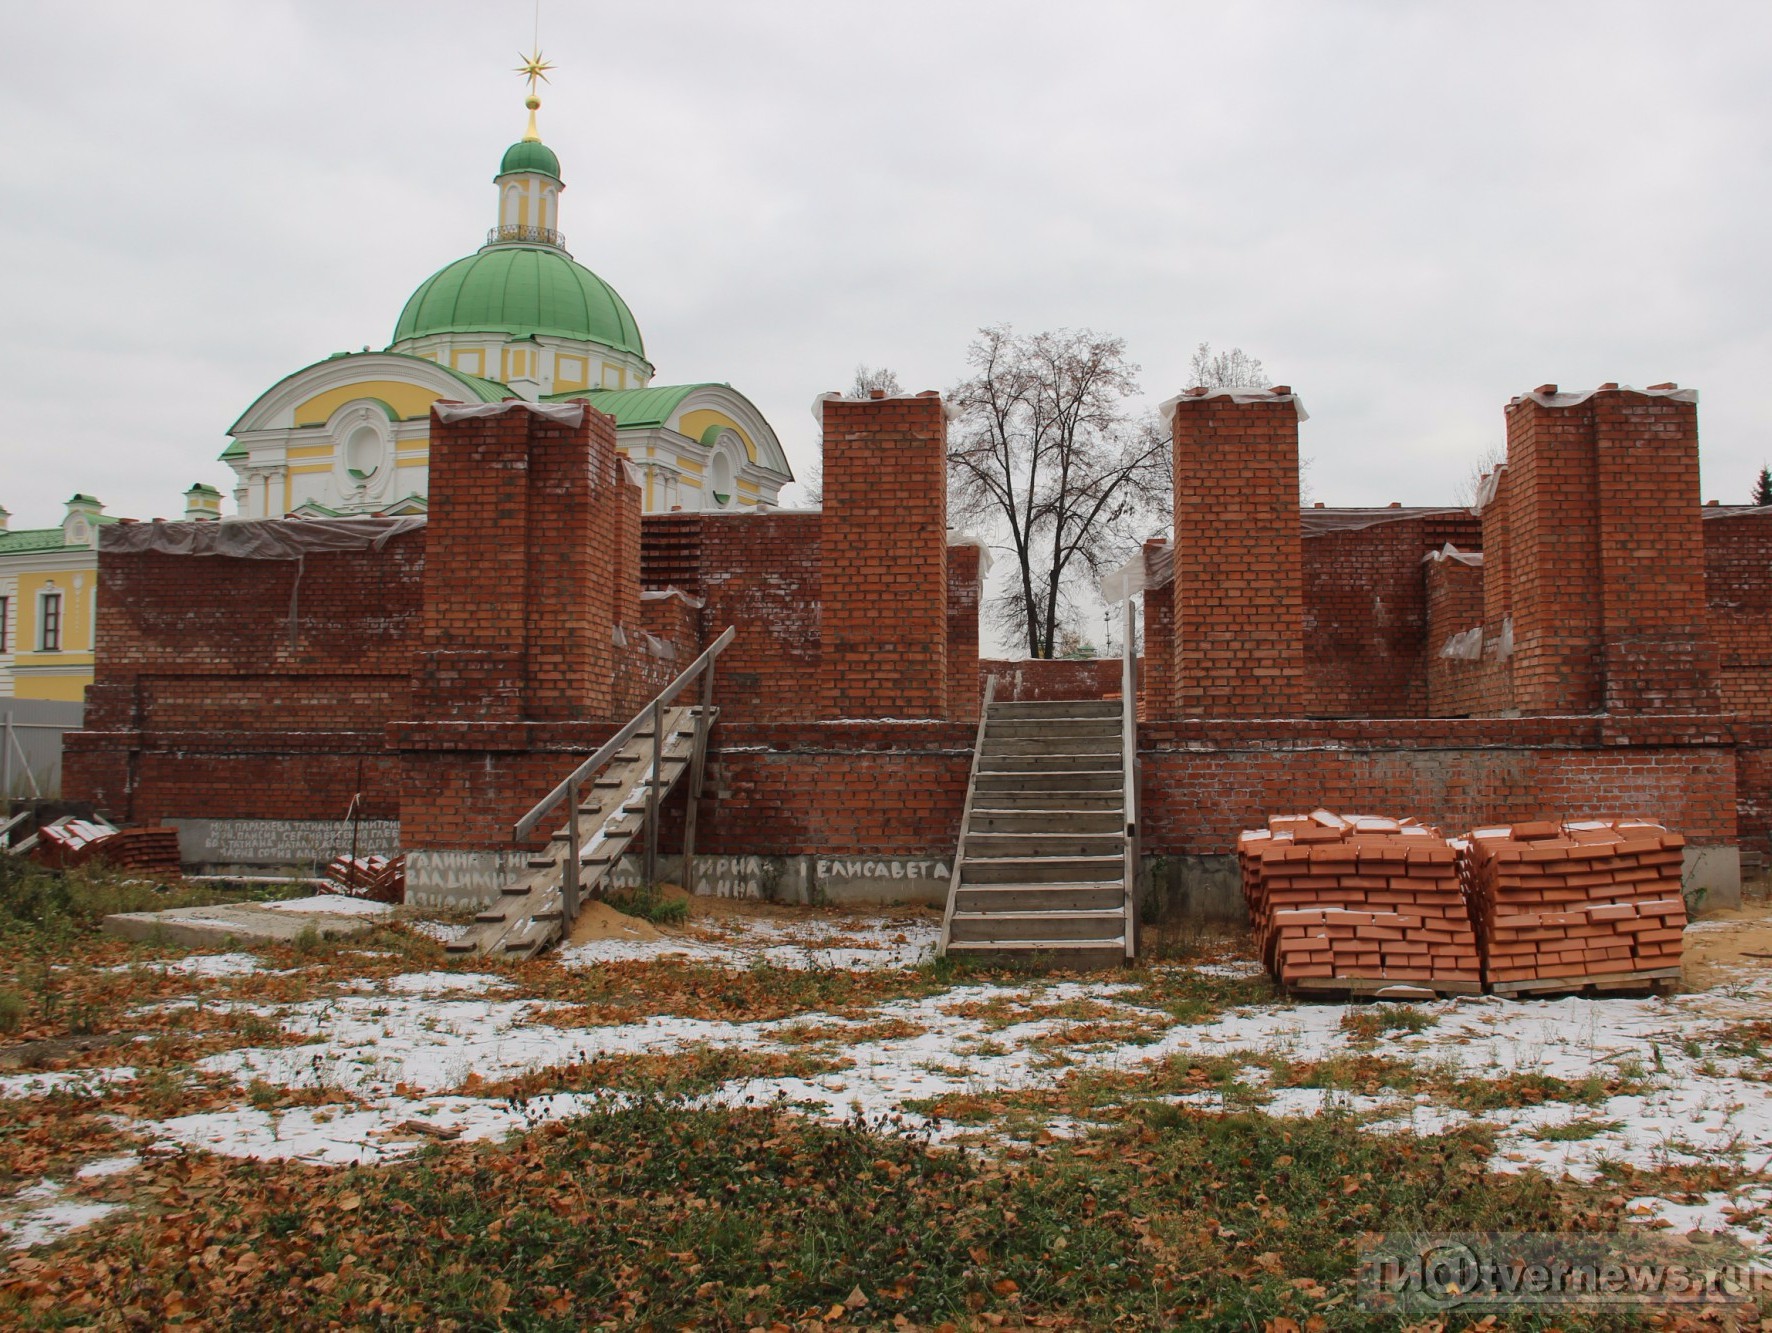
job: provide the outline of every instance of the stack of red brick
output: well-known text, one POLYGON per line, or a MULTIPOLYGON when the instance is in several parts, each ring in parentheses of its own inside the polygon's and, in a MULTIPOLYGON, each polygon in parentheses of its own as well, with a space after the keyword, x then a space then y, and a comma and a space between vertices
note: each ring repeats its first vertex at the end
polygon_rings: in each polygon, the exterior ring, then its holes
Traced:
POLYGON ((1476 941, 1460 885, 1454 848, 1435 830, 1412 822, 1372 817, 1346 817, 1320 810, 1308 816, 1273 817, 1267 830, 1246 831, 1238 839, 1244 891, 1263 962, 1285 986, 1306 988, 1420 986, 1447 992, 1475 993, 1482 983, 1476 941))
POLYGON ((1684 838, 1658 825, 1637 821, 1560 823, 1547 821, 1474 831, 1460 856, 1460 871, 1483 947, 1486 982, 1499 987, 1546 980, 1584 981, 1589 978, 1679 970, 1686 913, 1681 884, 1684 838))
POLYGON ((98 862, 122 870, 167 876, 179 875, 181 867, 177 830, 167 827, 117 829, 102 820, 91 821, 67 817, 41 828, 33 857, 38 863, 57 869, 66 869, 98 862))

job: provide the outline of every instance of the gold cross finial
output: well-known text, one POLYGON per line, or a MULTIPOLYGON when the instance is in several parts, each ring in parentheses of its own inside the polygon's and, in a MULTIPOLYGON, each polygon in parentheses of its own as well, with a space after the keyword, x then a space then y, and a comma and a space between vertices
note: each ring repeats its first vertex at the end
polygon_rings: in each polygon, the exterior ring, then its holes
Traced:
POLYGON ((537 89, 538 82, 548 82, 547 72, 555 67, 547 61, 537 46, 531 55, 525 56, 520 53, 520 58, 523 62, 515 71, 526 78, 529 88, 525 103, 529 111, 529 121, 527 129, 523 137, 525 141, 539 141, 540 137, 537 128, 535 114, 540 105, 537 89))

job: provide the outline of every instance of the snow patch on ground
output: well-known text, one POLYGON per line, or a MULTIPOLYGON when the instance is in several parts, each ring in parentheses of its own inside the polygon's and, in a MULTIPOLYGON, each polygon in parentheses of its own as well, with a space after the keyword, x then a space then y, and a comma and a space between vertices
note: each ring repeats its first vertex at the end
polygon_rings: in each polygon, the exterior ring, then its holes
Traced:
POLYGON ((789 921, 769 919, 742 919, 699 934, 664 934, 654 939, 592 941, 561 950, 559 960, 563 966, 578 967, 621 961, 652 961, 679 955, 691 961, 736 968, 764 965, 801 970, 826 969, 868 970, 911 968, 933 959, 940 931, 937 920, 912 920, 882 925, 820 919, 789 921))
POLYGON ((98 1096, 107 1084, 128 1081, 136 1078, 136 1069, 127 1066, 83 1070, 39 1071, 0 1076, 0 1098, 35 1098, 59 1093, 72 1096, 98 1096))
POLYGON ((0 1248, 21 1249, 50 1243, 117 1210, 120 1205, 87 1200, 71 1200, 65 1197, 65 1187, 53 1180, 45 1179, 0 1203, 0 1248))
POLYGON ((389 904, 345 895, 324 894, 298 899, 267 901, 259 905, 274 910, 297 913, 376 917, 390 914, 395 909, 389 904))

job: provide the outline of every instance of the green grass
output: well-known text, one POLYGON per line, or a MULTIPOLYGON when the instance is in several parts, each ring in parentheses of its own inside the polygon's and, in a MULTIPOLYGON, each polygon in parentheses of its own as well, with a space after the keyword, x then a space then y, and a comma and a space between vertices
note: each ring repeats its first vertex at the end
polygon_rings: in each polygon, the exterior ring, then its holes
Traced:
MULTIPOLYGON (((1351 1295, 1363 1230, 1553 1230, 1603 1226, 1605 1211, 1536 1175, 1490 1175, 1488 1139, 1476 1132, 1432 1138, 1374 1135, 1335 1113, 1297 1120, 1152 1106, 1112 1129, 1036 1151, 989 1154, 936 1148, 894 1123, 816 1125, 768 1108, 709 1110, 649 1098, 530 1133, 507 1144, 431 1148, 413 1165, 340 1171, 193 1157, 157 1162, 136 1210, 67 1240, 24 1287, 0 1283, 0 1322, 27 1327, 73 1326, 128 1305, 137 1324, 161 1325, 177 1312, 222 1326, 355 1327, 417 1328, 748 1327, 842 1316, 849 1324, 977 1327, 1032 1318, 1084 1326, 1260 1328, 1277 1319, 1329 1330, 1374 1327, 1351 1295)), ((1509 1323, 1511 1328, 1597 1326, 1564 1309, 1553 1319, 1509 1323)))

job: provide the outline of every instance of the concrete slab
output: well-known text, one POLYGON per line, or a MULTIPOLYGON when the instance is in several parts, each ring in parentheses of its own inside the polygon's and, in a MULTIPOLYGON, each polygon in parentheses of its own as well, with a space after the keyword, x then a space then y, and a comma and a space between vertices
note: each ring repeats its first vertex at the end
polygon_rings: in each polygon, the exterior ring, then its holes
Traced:
POLYGON ((105 934, 136 941, 158 940, 197 948, 234 943, 289 943, 311 928, 320 937, 341 938, 363 933, 387 917, 390 909, 384 905, 341 897, 310 899, 281 903, 239 903, 110 915, 101 923, 105 934))

